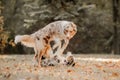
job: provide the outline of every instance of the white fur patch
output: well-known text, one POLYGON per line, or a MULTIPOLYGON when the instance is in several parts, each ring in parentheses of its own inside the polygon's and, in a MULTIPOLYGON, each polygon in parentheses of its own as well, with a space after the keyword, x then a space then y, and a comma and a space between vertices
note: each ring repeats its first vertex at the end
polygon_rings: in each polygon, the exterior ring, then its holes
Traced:
POLYGON ((21 41, 21 35, 17 35, 16 37, 15 35, 15 42, 14 40, 15 44, 16 44, 21 41))

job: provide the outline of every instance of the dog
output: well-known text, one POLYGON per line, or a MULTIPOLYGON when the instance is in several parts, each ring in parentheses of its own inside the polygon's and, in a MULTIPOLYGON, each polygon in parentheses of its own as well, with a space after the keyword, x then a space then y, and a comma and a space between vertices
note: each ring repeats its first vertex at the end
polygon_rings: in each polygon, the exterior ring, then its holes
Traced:
POLYGON ((38 65, 40 66, 42 56, 46 56, 48 58, 52 57, 50 56, 53 55, 53 49, 56 49, 54 48, 58 47, 55 53, 55 54, 59 53, 60 54, 64 53, 63 52, 66 48, 69 43, 69 40, 75 35, 77 31, 77 27, 73 22, 69 21, 56 21, 54 22, 53 22, 47 25, 43 28, 39 30, 32 34, 28 35, 19 35, 15 36, 15 42, 16 44, 20 42, 21 42, 21 44, 25 45, 25 46, 34 48, 35 54, 34 58, 36 59, 37 57, 38 61, 38 65), (55 41, 55 46, 54 44, 53 48, 51 47, 50 43, 51 41, 55 41), (63 46, 61 40, 64 40, 63 46))
POLYGON ((43 59, 42 58, 41 65, 42 66, 44 67, 51 66, 63 65, 66 66, 73 66, 71 67, 75 66, 75 61, 74 57, 71 52, 67 52, 66 58, 65 55, 63 56, 56 54, 58 55, 55 55, 52 57, 48 59, 47 58, 43 59))
POLYGON ((67 64, 65 57, 58 55, 54 55, 54 56, 48 59, 49 58, 42 59, 41 62, 41 66, 45 67, 50 66, 65 65, 67 64))

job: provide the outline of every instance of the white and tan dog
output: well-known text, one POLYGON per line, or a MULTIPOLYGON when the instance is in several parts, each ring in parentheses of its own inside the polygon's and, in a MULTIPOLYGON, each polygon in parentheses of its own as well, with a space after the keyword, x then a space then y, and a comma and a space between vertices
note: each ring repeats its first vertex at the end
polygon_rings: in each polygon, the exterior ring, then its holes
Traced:
POLYGON ((28 47, 30 47, 34 48, 35 54, 35 59, 37 55, 38 63, 39 67, 40 65, 42 56, 50 57, 53 53, 53 48, 54 50, 57 46, 58 47, 56 52, 55 53, 55 54, 60 53, 60 56, 66 48, 68 44, 70 39, 75 35, 77 31, 77 27, 76 26, 73 22, 67 21, 57 21, 53 22, 49 24, 43 28, 30 35, 17 35, 15 38, 15 43, 18 44, 16 43, 20 42, 24 45, 28 47), (55 41, 55 45, 54 45, 52 49, 50 43, 51 41, 55 41), (64 40, 64 44, 62 45, 61 39, 62 40, 64 40))
POLYGON ((75 61, 74 57, 71 52, 67 52, 67 53, 66 57, 65 55, 60 56, 62 55, 55 55, 49 59, 45 58, 46 59, 42 59, 41 66, 47 67, 48 66, 53 66, 62 65, 71 66, 75 66, 75 61))

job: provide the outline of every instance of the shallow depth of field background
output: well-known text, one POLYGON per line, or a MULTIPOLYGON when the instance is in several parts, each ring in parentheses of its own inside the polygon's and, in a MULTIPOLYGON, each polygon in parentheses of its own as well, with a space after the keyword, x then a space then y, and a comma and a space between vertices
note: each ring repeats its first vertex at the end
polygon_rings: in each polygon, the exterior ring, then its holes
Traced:
POLYGON ((97 53, 102 54, 100 53, 115 54, 119 54, 120 48, 120 21, 120 1, 118 0, 0 0, 0 49, 2 54, 6 53, 15 54, 19 53, 20 54, 30 54, 34 53, 32 49, 24 47, 19 44, 15 46, 13 42, 14 42, 14 39, 15 35, 29 34, 33 33, 51 22, 59 20, 66 20, 73 21, 77 26, 78 31, 76 35, 71 39, 70 43, 65 51, 71 51, 76 54, 83 53, 97 53))
POLYGON ((0 0, 0 80, 120 80, 120 0, 0 0), (14 41, 14 37, 17 35, 21 35, 34 33, 36 31, 42 28, 46 25, 54 21, 58 21, 59 20, 64 20, 73 21, 77 26, 78 31, 76 35, 71 39, 69 44, 67 48, 64 53, 68 51, 72 52, 75 59, 75 63, 76 63, 74 67, 70 66, 62 65, 51 67, 52 66, 38 68, 33 64, 35 64, 35 60, 33 58, 34 54, 34 50, 30 48, 25 47, 20 44, 15 45, 14 41))

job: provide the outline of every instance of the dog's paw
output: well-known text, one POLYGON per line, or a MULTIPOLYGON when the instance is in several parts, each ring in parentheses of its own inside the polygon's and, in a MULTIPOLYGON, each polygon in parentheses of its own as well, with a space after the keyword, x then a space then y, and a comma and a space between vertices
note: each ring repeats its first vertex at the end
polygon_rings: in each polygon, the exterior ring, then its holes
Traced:
POLYGON ((66 60, 67 64, 65 65, 70 66, 75 66, 75 61, 74 57, 71 52, 68 52, 67 55, 66 60))

